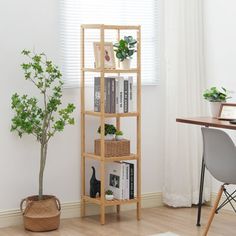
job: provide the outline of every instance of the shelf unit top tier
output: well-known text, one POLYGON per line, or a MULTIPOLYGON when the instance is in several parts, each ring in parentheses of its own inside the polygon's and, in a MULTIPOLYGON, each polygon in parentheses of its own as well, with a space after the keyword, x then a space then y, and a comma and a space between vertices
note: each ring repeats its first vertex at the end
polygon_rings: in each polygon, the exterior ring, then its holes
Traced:
POLYGON ((114 25, 98 24, 83 24, 82 23, 81 28, 86 29, 102 29, 113 30, 111 29, 116 30, 140 30, 141 26, 139 25, 128 26, 124 25, 114 25))

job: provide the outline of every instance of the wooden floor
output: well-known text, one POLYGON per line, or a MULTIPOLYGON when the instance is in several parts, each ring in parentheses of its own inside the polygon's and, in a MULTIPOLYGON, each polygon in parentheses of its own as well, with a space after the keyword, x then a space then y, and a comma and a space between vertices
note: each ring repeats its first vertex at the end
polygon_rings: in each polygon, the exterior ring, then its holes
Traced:
MULTIPOLYGON (((59 230, 46 233, 34 233, 26 231, 21 226, 5 228, 0 229, 0 236, 76 236, 80 236, 84 235, 89 236, 148 236, 154 234, 170 231, 181 236, 200 236, 206 223, 210 208, 206 207, 203 208, 202 227, 195 227, 196 215, 196 208, 186 208, 176 209, 165 207, 161 207, 159 208, 142 209, 142 220, 138 222, 135 218, 135 211, 121 212, 120 218, 114 214, 107 215, 106 218, 107 224, 103 226, 100 225, 98 216, 87 217, 83 219, 78 218, 62 220, 61 225, 59 230)), ((233 213, 225 211, 220 211, 220 214, 216 215, 208 235, 211 236, 236 236, 236 215, 233 213)))

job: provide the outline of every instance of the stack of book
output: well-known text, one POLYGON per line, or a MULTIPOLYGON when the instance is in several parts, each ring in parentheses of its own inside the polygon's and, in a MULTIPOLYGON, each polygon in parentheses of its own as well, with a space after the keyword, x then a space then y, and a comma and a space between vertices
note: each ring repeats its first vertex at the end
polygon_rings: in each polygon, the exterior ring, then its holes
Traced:
MULTIPOLYGON (((133 78, 134 77, 131 76, 127 77, 105 77, 104 80, 104 84, 105 90, 104 92, 105 110, 106 113, 124 113, 133 112, 133 78)), ((96 112, 100 112, 100 77, 95 77, 94 80, 94 111, 96 112)))
POLYGON ((114 198, 116 199, 123 200, 134 199, 134 165, 133 163, 123 162, 115 162, 107 164, 107 170, 106 168, 107 174, 106 185, 106 189, 109 189, 113 191, 114 198))

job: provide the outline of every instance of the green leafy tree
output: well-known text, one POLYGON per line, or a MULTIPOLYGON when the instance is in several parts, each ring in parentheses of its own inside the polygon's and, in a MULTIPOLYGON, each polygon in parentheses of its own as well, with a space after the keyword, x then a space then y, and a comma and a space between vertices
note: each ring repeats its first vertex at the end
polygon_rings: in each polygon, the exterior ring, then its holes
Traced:
POLYGON ((35 97, 30 97, 27 95, 20 95, 16 93, 12 95, 11 106, 14 112, 14 116, 12 119, 11 131, 16 131, 21 138, 23 134, 33 135, 40 144, 40 160, 39 183, 39 191, 38 193, 39 199, 42 199, 43 193, 43 178, 46 161, 49 140, 56 134, 54 133, 63 131, 65 126, 74 124, 74 119, 71 115, 75 108, 74 104, 68 104, 64 109, 60 108, 62 95, 62 75, 58 67, 53 64, 52 61, 48 60, 44 53, 38 54, 33 53, 27 50, 23 50, 22 54, 28 58, 28 62, 21 65, 24 72, 25 79, 33 83, 40 93, 41 97, 40 101, 35 97))

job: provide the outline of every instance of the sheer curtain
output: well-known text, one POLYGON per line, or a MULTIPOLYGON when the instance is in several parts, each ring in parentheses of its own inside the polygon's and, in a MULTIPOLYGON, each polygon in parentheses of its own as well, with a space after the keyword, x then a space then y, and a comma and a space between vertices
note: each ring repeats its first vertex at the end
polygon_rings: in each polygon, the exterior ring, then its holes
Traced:
MULTIPOLYGON (((205 106, 202 97, 202 93, 205 88, 204 67, 203 34, 203 13, 202 4, 203 0, 165 0, 164 6, 165 18, 165 42, 166 78, 165 82, 166 92, 166 130, 165 159, 165 170, 163 196, 165 204, 176 207, 189 206, 198 203, 199 184, 200 176, 202 149, 202 144, 200 127, 195 127, 191 125, 179 124, 175 121, 176 117, 182 117, 199 116, 205 114, 205 106)), ((210 179, 207 173, 205 177, 204 200, 210 200, 210 187, 209 185, 210 179)))

